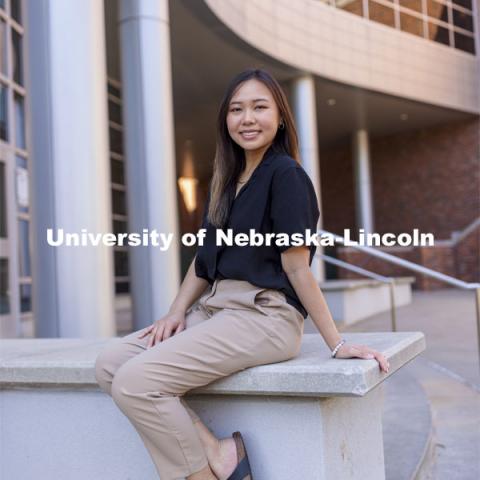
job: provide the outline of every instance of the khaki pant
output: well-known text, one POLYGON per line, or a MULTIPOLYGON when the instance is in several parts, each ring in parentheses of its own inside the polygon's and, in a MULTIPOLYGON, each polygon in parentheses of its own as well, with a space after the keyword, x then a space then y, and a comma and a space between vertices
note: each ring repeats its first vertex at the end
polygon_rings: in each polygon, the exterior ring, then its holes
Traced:
POLYGON ((101 388, 110 395, 135 428, 150 454, 162 480, 182 479, 204 468, 208 461, 194 424, 199 418, 182 397, 186 392, 238 371, 258 365, 284 361, 299 355, 304 321, 302 314, 294 307, 288 304, 282 291, 258 287, 246 281, 218 278, 186 315, 186 329, 147 349, 149 336, 139 339, 140 330, 123 337, 112 340, 98 356, 95 366, 96 378, 101 388))

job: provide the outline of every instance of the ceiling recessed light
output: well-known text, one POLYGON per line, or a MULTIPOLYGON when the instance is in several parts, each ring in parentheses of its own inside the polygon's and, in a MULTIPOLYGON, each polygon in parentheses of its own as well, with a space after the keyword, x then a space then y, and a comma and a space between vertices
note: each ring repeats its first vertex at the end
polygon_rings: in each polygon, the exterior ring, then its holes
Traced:
POLYGON ((406 121, 408 118, 408 114, 404 113, 402 113, 401 115, 400 113, 400 118, 402 121, 406 121))
POLYGON ((332 98, 330 98, 327 100, 327 104, 330 106, 332 106, 336 104, 336 99, 332 98))

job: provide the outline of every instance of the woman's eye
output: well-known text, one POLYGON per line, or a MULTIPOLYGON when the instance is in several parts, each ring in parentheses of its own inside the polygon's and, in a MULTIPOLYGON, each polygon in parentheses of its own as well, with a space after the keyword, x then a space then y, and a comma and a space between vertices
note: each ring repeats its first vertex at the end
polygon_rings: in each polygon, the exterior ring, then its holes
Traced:
MULTIPOLYGON (((239 108, 233 108, 229 111, 232 112, 236 112, 242 110, 239 108)), ((256 106, 255 109, 260 108, 260 109, 264 109, 268 107, 265 106, 256 106)))

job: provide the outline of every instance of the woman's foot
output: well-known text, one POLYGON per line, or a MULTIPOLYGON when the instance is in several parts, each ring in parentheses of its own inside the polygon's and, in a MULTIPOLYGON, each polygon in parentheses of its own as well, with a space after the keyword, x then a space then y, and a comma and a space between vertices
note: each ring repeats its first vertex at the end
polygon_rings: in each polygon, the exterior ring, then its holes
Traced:
POLYGON ((220 480, 227 480, 229 476, 233 473, 238 463, 238 458, 235 440, 231 437, 218 440, 218 445, 213 449, 209 451, 207 449, 207 457, 209 461, 210 467, 213 472, 218 478, 220 480))

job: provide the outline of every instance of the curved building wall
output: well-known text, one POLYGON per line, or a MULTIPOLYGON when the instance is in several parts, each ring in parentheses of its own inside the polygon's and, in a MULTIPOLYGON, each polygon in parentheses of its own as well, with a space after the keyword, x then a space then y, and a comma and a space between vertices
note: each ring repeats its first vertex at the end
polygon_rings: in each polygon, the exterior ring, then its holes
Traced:
POLYGON ((235 0, 204 0, 206 4, 221 21, 238 36, 257 49, 287 64, 323 77, 347 84, 436 105, 474 113, 480 113, 479 65, 477 56, 390 27, 329 6, 317 0, 251 0, 247 2, 239 2, 235 0))

